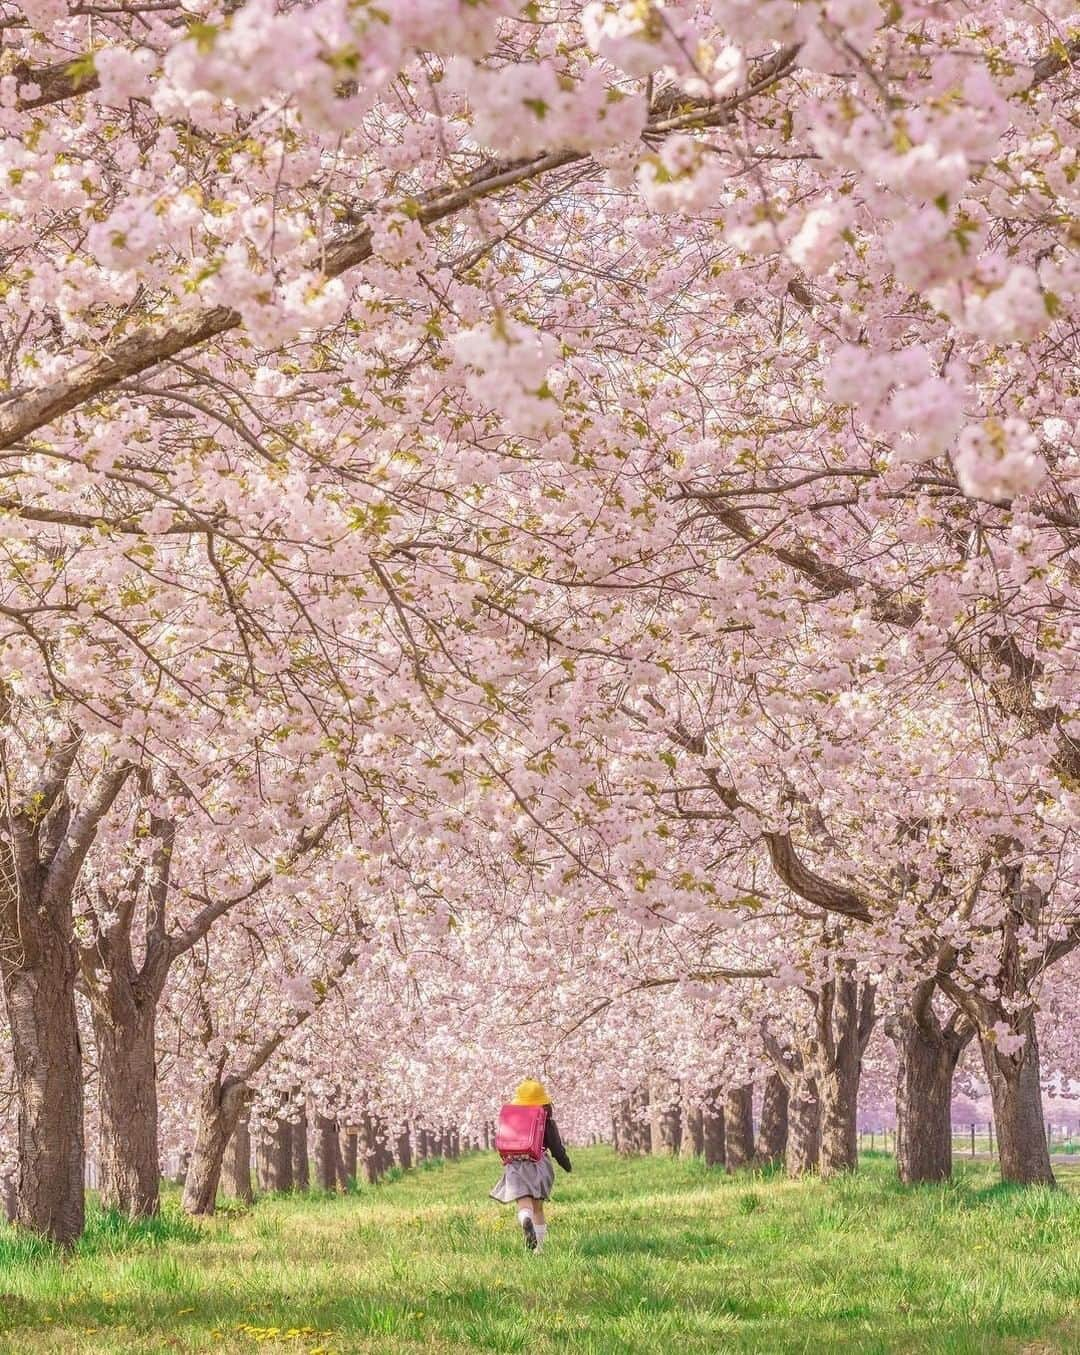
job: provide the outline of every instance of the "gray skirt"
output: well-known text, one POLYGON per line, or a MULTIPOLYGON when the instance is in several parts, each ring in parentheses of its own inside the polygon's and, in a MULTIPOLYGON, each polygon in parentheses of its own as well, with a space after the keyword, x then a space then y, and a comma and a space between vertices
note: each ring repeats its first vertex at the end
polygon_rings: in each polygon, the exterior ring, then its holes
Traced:
POLYGON ((539 1162, 525 1157, 514 1158, 505 1163, 503 1173, 498 1183, 490 1193, 490 1197, 502 1203, 510 1204, 525 1196, 548 1201, 554 1182, 554 1168, 550 1157, 546 1151, 539 1162))

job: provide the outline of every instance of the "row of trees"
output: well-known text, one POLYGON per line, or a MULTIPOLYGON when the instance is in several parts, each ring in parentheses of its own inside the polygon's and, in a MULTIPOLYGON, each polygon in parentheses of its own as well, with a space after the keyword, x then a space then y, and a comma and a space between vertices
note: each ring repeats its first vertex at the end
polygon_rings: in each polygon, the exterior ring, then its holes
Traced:
POLYGON ((624 1154, 645 1153, 702 1157, 706 1165, 735 1170, 746 1166, 768 1167, 784 1162, 790 1175, 802 1175, 817 1168, 820 1149, 820 1132, 806 1136, 804 1122, 789 1120, 789 1091, 781 1074, 769 1074, 761 1090, 757 1127, 754 1115, 754 1089, 752 1084, 715 1090, 705 1103, 694 1106, 676 1087, 660 1088, 656 1102, 648 1085, 618 1103, 613 1117, 612 1136, 616 1150, 624 1154))
POLYGON ((1079 750, 1075 705, 1077 316, 1071 107, 1077 44, 1064 3, 955 5, 698 2, 571 7, 456 0, 353 9, 324 1, 114 5, 2 4, 4 172, 0 541, 0 971, 7 1015, 8 1151, 21 1223, 68 1242, 82 1229, 87 1103, 109 1202, 136 1214, 156 1208, 161 1146, 189 1140, 188 1207, 212 1209, 226 1148, 253 1097, 269 1113, 300 1084, 329 1118, 468 1126, 500 1099, 526 1049, 575 1089, 606 1068, 580 1110, 591 1133, 641 1080, 664 1071, 709 1096, 774 1073, 788 1088, 791 1122, 819 1107, 821 1170, 852 1166, 855 1105, 875 1025, 895 1042, 901 1176, 916 1181, 948 1175, 948 1094, 965 1047, 978 1048, 1008 1180, 1048 1182, 1041 1086, 1075 1078, 1079 750))

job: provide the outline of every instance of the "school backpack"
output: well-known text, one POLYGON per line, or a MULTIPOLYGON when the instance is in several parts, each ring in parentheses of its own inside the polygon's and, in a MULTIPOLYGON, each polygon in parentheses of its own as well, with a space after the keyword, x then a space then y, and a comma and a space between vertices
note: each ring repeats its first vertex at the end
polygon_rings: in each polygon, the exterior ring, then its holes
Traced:
POLYGON ((542 1156, 547 1115, 547 1107, 506 1104, 500 1109, 495 1138, 495 1147, 504 1162, 516 1157, 525 1157, 538 1162, 542 1156))

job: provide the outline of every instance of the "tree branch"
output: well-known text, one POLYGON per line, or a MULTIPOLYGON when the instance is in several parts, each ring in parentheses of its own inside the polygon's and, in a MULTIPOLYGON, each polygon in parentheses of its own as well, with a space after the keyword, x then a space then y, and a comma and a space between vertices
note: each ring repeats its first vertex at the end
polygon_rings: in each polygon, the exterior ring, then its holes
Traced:
MULTIPOLYGON (((0 448, 10 447, 39 428, 121 382, 206 341, 241 326, 241 315, 228 307, 216 307, 190 316, 151 323, 77 364, 59 378, 40 387, 17 392, 0 407, 0 448)), ((444 185, 401 205, 402 209, 427 228, 504 189, 540 179, 560 169, 590 159, 586 152, 563 148, 522 160, 489 163, 461 182, 444 185)), ((790 72, 794 64, 794 49, 784 49, 753 74, 746 89, 719 101, 701 101, 681 116, 651 120, 645 132, 664 133, 685 127, 718 125, 731 120, 737 109, 790 72)), ((372 231, 363 224, 327 247, 323 275, 332 279, 372 257, 372 231)))
POLYGON ((46 907, 53 910, 67 907, 80 869, 102 821, 111 808, 133 768, 130 762, 120 761, 111 764, 97 776, 91 785, 84 805, 73 817, 66 835, 55 854, 47 872, 42 894, 46 907))
POLYGON ((344 948, 331 968, 321 982, 321 991, 317 991, 315 1000, 312 1006, 299 1011, 292 1025, 277 1032, 263 1042, 236 1076, 237 1081, 245 1084, 261 1070, 281 1045, 313 1015, 333 993, 341 979, 359 956, 360 950, 354 942, 344 948))
POLYGON ((28 85, 38 86, 38 93, 26 98, 18 96, 15 106, 18 111, 28 111, 55 104, 96 89, 100 82, 89 56, 75 60, 67 60, 41 67, 33 67, 25 62, 0 61, 0 73, 14 76, 20 87, 28 85))
MULTIPOLYGON (((168 938, 166 948, 169 963, 189 950, 206 935, 213 923, 232 909, 259 893, 281 872, 277 866, 262 871, 249 886, 238 894, 214 898, 204 895, 191 896, 205 904, 190 924, 181 931, 168 938)), ((329 829, 341 818, 344 811, 340 808, 314 829, 303 829, 293 847, 284 857, 282 867, 287 869, 323 842, 329 829)))

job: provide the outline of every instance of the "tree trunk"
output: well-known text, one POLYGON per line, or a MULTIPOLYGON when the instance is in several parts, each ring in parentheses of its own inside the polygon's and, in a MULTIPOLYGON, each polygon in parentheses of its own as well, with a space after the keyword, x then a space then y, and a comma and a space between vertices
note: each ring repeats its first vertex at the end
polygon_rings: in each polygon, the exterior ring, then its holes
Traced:
POLYGON ((680 1130, 680 1154, 684 1159, 702 1155, 702 1113, 700 1108, 691 1106, 685 1099, 682 1108, 682 1116, 680 1130))
POLYGON ((235 1129, 229 1139, 223 1162, 221 1181, 222 1193, 228 1197, 237 1199, 247 1204, 253 1203, 253 1193, 251 1173, 251 1140, 246 1112, 238 1118, 235 1129))
MULTIPOLYGON (((394 1165, 394 1153, 391 1145, 392 1141, 389 1127, 386 1121, 380 1117, 378 1121, 376 1142, 378 1159, 378 1169, 380 1178, 388 1173, 394 1165)), ((459 1135, 458 1141, 459 1155, 460 1155, 461 1140, 459 1135)))
POLYGON ((352 1136, 357 1145, 355 1149, 365 1182, 370 1185, 376 1184, 380 1176, 377 1137, 378 1133, 377 1120, 366 1111, 361 1119, 358 1134, 352 1136))
POLYGON ((953 1025, 943 1027, 932 1007, 924 1004, 918 1012, 906 1008, 889 1025, 888 1031, 897 1051, 896 1111, 897 1115, 896 1152, 898 1177, 905 1184, 947 1181, 952 1175, 952 1142, 951 1103, 953 1076, 959 1057, 971 1034, 959 1035, 953 1025))
POLYGON ((980 1044, 983 1061, 990 1086, 997 1137, 1000 1172, 1003 1181, 1027 1185, 1037 1184, 1054 1185, 1043 1116, 1037 1039, 1033 1013, 1028 1013, 1016 1030, 1026 1038, 1025 1046, 1018 1056, 999 1056, 996 1044, 980 1030, 980 1044))
POLYGON ((137 1003, 130 984, 118 975, 91 1000, 92 1021, 98 1057, 101 1187, 102 1206, 136 1218, 153 1216, 159 1209, 159 1161, 155 1039, 156 997, 143 1004, 137 1003))
POLYGON ((820 1057, 816 1071, 821 1113, 820 1173, 825 1178, 858 1168, 857 1103, 863 1051, 873 1026, 874 986, 847 973, 842 975, 823 988, 818 1007, 820 1057))
POLYGON ((244 1083, 230 1077, 220 1081, 220 1072, 206 1083, 200 1095, 197 1115, 195 1143, 187 1173, 183 1197, 183 1209, 191 1215, 212 1215, 216 1208, 216 1199, 226 1147, 246 1106, 249 1094, 244 1083))
POLYGON ((650 1152, 655 1155, 670 1155, 677 1153, 680 1122, 676 1084, 667 1079, 654 1078, 650 1090, 650 1152))
POLYGON ((298 1118, 293 1122, 291 1134, 292 1184, 294 1189, 306 1192, 310 1187, 310 1175, 307 1110, 303 1094, 298 1092, 293 1099, 297 1102, 298 1118))
POLYGON ((651 1131, 649 1111, 650 1099, 648 1086, 643 1084, 631 1096, 631 1111, 633 1127, 633 1152, 641 1154, 647 1153, 650 1147, 651 1131))
POLYGON ((338 1166, 339 1162, 338 1135, 336 1121, 318 1112, 315 1118, 315 1153, 316 1181, 319 1188, 323 1190, 332 1191, 338 1187, 339 1181, 338 1166))
POLYGON ((752 1102, 752 1083, 742 1086, 729 1088, 725 1097, 724 1110, 726 1165, 730 1171, 750 1164, 754 1156, 754 1144, 752 1102))
POLYGON ((776 1165, 783 1161, 787 1146, 788 1130, 788 1091, 784 1080, 779 1073, 768 1074, 763 1088, 760 1121, 754 1157, 758 1163, 764 1165, 776 1165))
POLYGON ((350 1185, 356 1182, 358 1175, 358 1137, 355 1131, 342 1128, 339 1132, 339 1151, 340 1157, 342 1184, 342 1189, 348 1189, 350 1185))
POLYGON ((293 1136, 294 1126, 290 1120, 278 1119, 274 1132, 274 1141, 277 1148, 275 1163, 277 1182, 275 1189, 279 1191, 291 1191, 294 1187, 293 1164, 293 1136))
MULTIPOLYGON (((82 1061, 75 1002, 76 965, 69 938, 40 916, 26 923, 32 932, 33 965, 24 956, 0 958, 12 1047, 17 1108, 18 1194, 17 1222, 67 1247, 81 1235, 84 1225, 84 1133, 82 1061)), ((28 912, 34 909, 34 899, 24 901, 28 912)))
POLYGON ((273 1172, 272 1156, 273 1146, 267 1136, 264 1128, 255 1141, 254 1150, 255 1174, 258 1191, 263 1194, 268 1193, 272 1188, 270 1183, 273 1172))
POLYGON ((703 1147, 705 1164, 709 1167, 726 1165, 726 1141, 724 1111, 719 1093, 713 1093, 709 1103, 703 1111, 703 1147))
POLYGON ((397 1137, 396 1146, 396 1155, 397 1163, 405 1170, 411 1169, 413 1158, 409 1127, 406 1123, 401 1129, 397 1137))
POLYGON ((824 1178, 856 1169, 858 1164, 857 1103, 859 1077, 856 1069, 842 1063, 835 1068, 820 1072, 818 1080, 821 1114, 820 1172, 824 1178))
POLYGON ((14 1174, 6 1173, 0 1179, 0 1200, 6 1222, 10 1224, 14 1222, 17 1216, 18 1204, 17 1182, 14 1174))
POLYGON ((292 1189, 292 1125, 279 1117, 268 1129, 264 1129, 259 1140, 256 1154, 257 1174, 259 1189, 264 1192, 282 1192, 292 1189))
POLYGON ((787 1176, 798 1177, 817 1171, 820 1159, 820 1107, 814 1079, 796 1073, 791 1077, 788 1088, 788 1134, 785 1161, 787 1176))
POLYGON ((690 1135, 693 1155, 697 1157, 704 1156, 704 1123, 703 1112, 700 1106, 692 1109, 689 1118, 690 1135))

